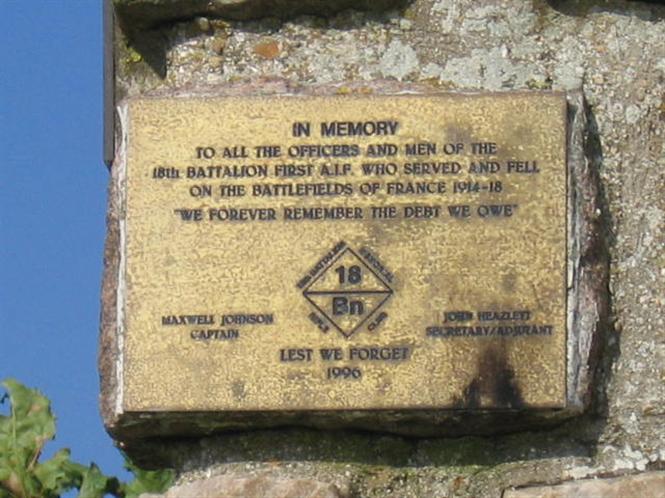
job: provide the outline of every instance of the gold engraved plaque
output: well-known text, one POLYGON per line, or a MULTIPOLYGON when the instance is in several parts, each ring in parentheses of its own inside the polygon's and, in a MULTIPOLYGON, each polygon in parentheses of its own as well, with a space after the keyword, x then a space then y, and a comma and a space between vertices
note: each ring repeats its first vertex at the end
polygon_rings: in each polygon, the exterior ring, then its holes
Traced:
POLYGON ((566 104, 563 94, 522 93, 481 95, 307 96, 133 99, 125 106, 126 158, 122 165, 122 237, 120 311, 122 327, 121 405, 124 412, 178 411, 217 412, 450 408, 465 409, 560 408, 566 404, 566 246, 567 235, 566 104))

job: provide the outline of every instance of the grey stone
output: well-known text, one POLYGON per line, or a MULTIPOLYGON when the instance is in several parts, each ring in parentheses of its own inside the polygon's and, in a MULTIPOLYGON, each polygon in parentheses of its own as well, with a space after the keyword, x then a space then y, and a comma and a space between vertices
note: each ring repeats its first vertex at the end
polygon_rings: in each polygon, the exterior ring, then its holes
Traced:
POLYGON ((379 69, 385 78, 393 77, 398 80, 402 80, 410 74, 416 71, 418 64, 417 56, 414 50, 410 46, 402 44, 399 40, 395 40, 388 46, 379 63, 379 69))
POLYGON ((533 487, 516 490, 508 490, 504 493, 503 498, 624 498, 628 497, 651 498, 665 498, 665 472, 651 472, 646 474, 624 476, 616 478, 584 480, 565 483, 558 485, 533 487))
POLYGON ((335 485, 308 479, 288 479, 268 476, 264 474, 256 476, 229 476, 225 475, 212 477, 191 482, 172 487, 164 495, 144 494, 139 498, 349 498, 348 493, 343 493, 335 485))

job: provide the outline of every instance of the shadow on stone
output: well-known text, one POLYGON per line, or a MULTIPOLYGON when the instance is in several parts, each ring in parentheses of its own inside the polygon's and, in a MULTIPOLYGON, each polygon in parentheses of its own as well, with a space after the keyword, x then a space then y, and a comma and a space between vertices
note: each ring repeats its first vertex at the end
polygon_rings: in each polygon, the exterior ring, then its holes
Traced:
POLYGON ((621 15, 635 15, 650 21, 657 22, 665 18, 665 5, 662 0, 552 0, 537 0, 548 5, 548 6, 565 15, 583 17, 593 12, 608 12, 621 15), (647 18, 643 18, 645 14, 649 14, 647 18))
POLYGON ((167 70, 166 55, 169 44, 168 33, 162 29, 151 29, 143 31, 128 34, 127 42, 141 57, 144 62, 161 78, 165 78, 167 70))
POLYGON ((150 461, 150 466, 172 466, 191 470, 207 468, 211 462, 224 466, 232 466, 246 462, 269 465, 273 462, 316 462, 324 465, 337 466, 347 464, 377 467, 417 468, 431 466, 462 468, 488 468, 511 462, 571 457, 586 458, 592 456, 589 442, 571 435, 569 428, 562 427, 551 431, 536 431, 499 436, 419 439, 349 430, 332 431, 298 428, 287 428, 227 434, 201 439, 148 440, 142 442, 144 454, 165 457, 162 461, 150 461))
MULTIPOLYGON (((588 416, 596 420, 596 425, 590 421, 586 426, 591 429, 593 438, 596 441, 605 426, 609 408, 607 391, 612 378, 613 368, 621 355, 620 336, 614 325, 613 314, 612 296, 610 292, 608 279, 608 287, 606 291, 605 309, 600 318, 597 351, 591 354, 599 358, 596 366, 592 385, 590 409, 588 416)), ((587 125, 585 148, 585 152, 591 171, 594 176, 594 183, 598 186, 597 203, 601 212, 597 218, 593 229, 599 234, 595 239, 596 243, 584 256, 585 265, 601 265, 609 275, 610 269, 610 256, 612 247, 616 244, 616 238, 611 229, 613 225, 609 205, 609 201, 603 184, 600 178, 600 172, 603 168, 603 151, 597 121, 592 107, 585 102, 585 109, 587 125)))
POLYGON ((349 9, 372 12, 377 12, 405 7, 414 0, 218 0, 214 1, 204 0, 114 0, 115 10, 125 26, 133 30, 152 28, 167 23, 201 17, 208 17, 239 21, 253 20, 272 17, 284 20, 303 15, 308 15, 328 17, 344 10, 349 9))

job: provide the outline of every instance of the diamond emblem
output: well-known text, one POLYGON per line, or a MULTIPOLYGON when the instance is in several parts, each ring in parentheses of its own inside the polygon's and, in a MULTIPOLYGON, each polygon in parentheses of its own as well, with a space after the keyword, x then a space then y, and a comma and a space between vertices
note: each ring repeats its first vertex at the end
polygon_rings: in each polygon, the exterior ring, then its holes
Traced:
POLYGON ((304 297, 341 333, 348 338, 360 329, 389 299, 393 292, 388 284, 364 259, 351 249, 347 247, 320 272, 303 291, 304 297))

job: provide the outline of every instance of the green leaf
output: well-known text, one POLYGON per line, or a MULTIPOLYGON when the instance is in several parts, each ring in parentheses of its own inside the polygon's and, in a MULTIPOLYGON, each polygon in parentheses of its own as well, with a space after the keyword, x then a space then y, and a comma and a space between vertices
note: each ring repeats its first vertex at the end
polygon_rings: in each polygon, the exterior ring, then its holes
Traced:
POLYGON ((8 492, 13 497, 23 497, 26 495, 25 488, 21 479, 15 471, 10 469, 10 474, 8 478, 1 483, 2 489, 8 492))
POLYGON ((171 486, 174 480, 174 472, 171 470, 163 470, 151 471, 143 470, 135 466, 130 460, 125 457, 125 467, 134 474, 136 478, 122 487, 126 498, 136 498, 143 493, 163 493, 171 486))
POLYGON ((23 466, 27 468, 35 464, 45 443, 55 437, 55 418, 51 411, 49 400, 36 390, 28 388, 13 379, 7 379, 1 383, 7 391, 11 405, 9 416, 0 416, 0 451, 5 450, 14 457, 14 464, 23 466))
POLYGON ((80 487, 83 479, 83 475, 88 468, 70 461, 70 449, 61 449, 48 461, 38 464, 34 470, 34 474, 41 483, 43 493, 58 496, 64 492, 74 488, 80 487))
POLYGON ((35 389, 29 389, 11 378, 0 383, 6 389, 6 394, 0 397, 0 403, 9 399, 9 415, 0 415, 0 498, 58 498, 65 492, 74 488, 79 488, 79 498, 102 498, 109 494, 118 498, 135 498, 146 492, 163 492, 172 484, 174 475, 171 470, 147 471, 138 468, 126 459, 126 467, 135 474, 135 479, 127 484, 121 484, 117 479, 106 477, 94 463, 87 467, 71 461, 69 449, 61 449, 50 459, 44 462, 39 461, 44 444, 55 437, 55 417, 52 412, 49 400, 35 389))
POLYGON ((51 496, 47 494, 42 493, 41 484, 35 476, 32 473, 24 472, 22 478, 23 487, 25 496, 28 497, 51 498, 51 496))
POLYGON ((3 489, 11 495, 31 497, 49 498, 54 495, 43 489, 41 481, 33 472, 46 442, 54 438, 55 432, 55 419, 50 408, 50 401, 35 389, 28 388, 13 379, 6 379, 1 384, 6 390, 6 397, 10 403, 9 415, 0 415, 0 456, 0 467, 3 475, 10 475, 1 481, 3 489))
POLYGON ((83 474, 83 479, 78 498, 103 498, 107 489, 109 478, 103 475, 98 467, 93 463, 87 468, 83 474))

